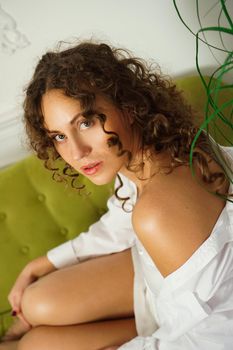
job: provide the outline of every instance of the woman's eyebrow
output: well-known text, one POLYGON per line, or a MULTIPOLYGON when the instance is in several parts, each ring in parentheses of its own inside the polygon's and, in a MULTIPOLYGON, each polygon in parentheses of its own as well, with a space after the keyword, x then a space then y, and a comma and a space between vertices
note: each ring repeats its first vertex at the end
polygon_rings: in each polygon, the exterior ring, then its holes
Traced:
POLYGON ((71 125, 73 125, 77 120, 78 119, 83 116, 83 113, 80 112, 78 113, 74 116, 70 122, 71 125))
MULTIPOLYGON (((78 113, 72 118, 73 119, 69 122, 72 126, 77 120, 78 119, 83 116, 83 113, 78 113)), ((58 133, 61 131, 57 130, 50 130, 45 127, 44 126, 45 131, 49 134, 54 133, 58 133)))

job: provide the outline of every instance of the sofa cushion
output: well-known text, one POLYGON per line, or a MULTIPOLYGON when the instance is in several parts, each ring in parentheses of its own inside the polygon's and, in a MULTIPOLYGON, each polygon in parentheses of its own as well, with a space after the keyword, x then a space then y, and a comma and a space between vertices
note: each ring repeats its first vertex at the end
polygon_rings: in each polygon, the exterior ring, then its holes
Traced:
POLYGON ((7 301, 7 295, 18 274, 27 262, 38 256, 45 254, 47 250, 68 240, 74 237, 81 232, 87 230, 91 223, 95 222, 106 210, 106 202, 112 191, 112 185, 102 186, 98 186, 94 185, 81 175, 79 183, 85 184, 86 188, 79 194, 77 190, 73 189, 69 186, 65 186, 64 183, 57 183, 52 178, 52 172, 44 168, 43 163, 34 156, 31 156, 0 172, 0 191, 1 195, 0 208, 0 245, 1 249, 0 264, 0 287, 1 295, 0 299, 1 333, 8 327, 11 320, 10 313, 10 307, 7 301))

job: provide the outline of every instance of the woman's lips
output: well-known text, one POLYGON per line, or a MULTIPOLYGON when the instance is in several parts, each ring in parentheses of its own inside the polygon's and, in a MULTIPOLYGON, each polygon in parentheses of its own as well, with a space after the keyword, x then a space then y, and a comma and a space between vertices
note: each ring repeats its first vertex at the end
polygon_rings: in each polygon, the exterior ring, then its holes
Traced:
POLYGON ((81 171, 82 170, 84 174, 89 175, 93 175, 97 173, 100 168, 102 164, 102 162, 97 162, 99 163, 93 163, 86 166, 81 167, 81 171))

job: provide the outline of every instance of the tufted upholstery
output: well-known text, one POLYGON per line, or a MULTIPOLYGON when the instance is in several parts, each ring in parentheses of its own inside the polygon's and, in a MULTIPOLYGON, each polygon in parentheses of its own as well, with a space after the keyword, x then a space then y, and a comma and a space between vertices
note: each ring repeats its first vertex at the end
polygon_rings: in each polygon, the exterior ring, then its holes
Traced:
POLYGON ((7 295, 17 275, 26 263, 34 258, 43 254, 49 249, 75 236, 79 233, 88 229, 89 225, 97 220, 106 210, 106 201, 112 190, 112 185, 104 186, 95 186, 84 178, 79 181, 86 185, 86 189, 92 193, 88 196, 84 195, 80 196, 77 191, 60 183, 56 183, 51 177, 51 172, 43 167, 42 162, 38 160, 35 156, 30 156, 24 160, 0 172, 0 191, 1 195, 0 208, 0 247, 1 251, 0 258, 0 300, 1 334, 8 327, 12 319, 9 312, 9 306, 7 302, 7 295))
MULTIPOLYGON (((54 182, 51 178, 51 172, 45 169, 40 161, 31 156, 0 172, 0 279, 0 335, 6 330, 12 321, 9 305, 7 301, 7 295, 17 275, 29 260, 43 254, 49 249, 75 236, 79 233, 87 229, 90 224, 98 219, 106 211, 106 201, 112 191, 112 184, 107 186, 95 186, 82 177, 81 182, 86 184, 88 190, 93 194, 89 196, 79 196, 76 191, 67 186, 54 182)), ((187 98, 197 110, 203 112, 206 96, 199 77, 187 77, 176 81, 178 85, 183 90, 187 98)), ((233 92, 226 89, 220 97, 220 103, 231 98, 233 92)), ((223 132, 228 135, 228 139, 233 140, 232 133, 229 128, 223 132)), ((221 144, 226 144, 223 137, 219 135, 218 140, 221 144)))

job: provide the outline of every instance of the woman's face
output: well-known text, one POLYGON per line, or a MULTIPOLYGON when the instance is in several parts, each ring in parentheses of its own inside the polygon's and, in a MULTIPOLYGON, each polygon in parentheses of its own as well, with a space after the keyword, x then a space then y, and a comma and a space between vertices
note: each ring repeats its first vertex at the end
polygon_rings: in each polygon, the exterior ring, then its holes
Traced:
MULTIPOLYGON (((42 99, 42 109, 45 126, 48 131, 48 135, 53 139, 54 145, 57 151, 64 160, 80 173, 87 177, 94 183, 98 185, 102 185, 108 183, 113 180, 117 172, 124 168, 127 161, 126 154, 122 156, 117 156, 118 148, 117 146, 108 147, 107 140, 112 136, 105 133, 99 120, 95 118, 91 121, 88 120, 81 114, 82 110, 79 101, 71 98, 64 95, 62 91, 53 89, 47 92, 42 99)), ((105 125, 105 130, 115 132, 118 134, 124 149, 130 150, 130 129, 127 123, 124 123, 124 114, 112 104, 102 97, 98 96, 96 99, 95 110, 99 113, 104 114, 107 118, 105 125)))

